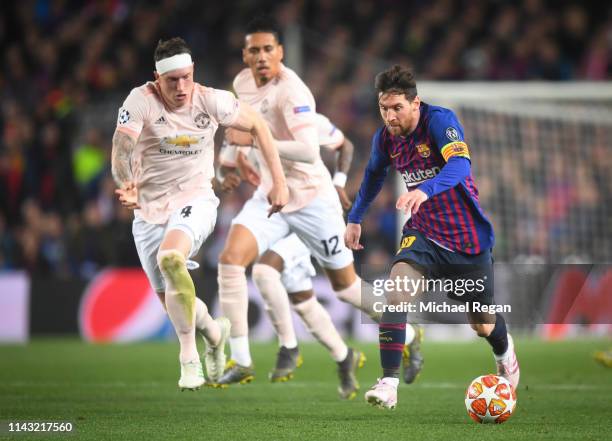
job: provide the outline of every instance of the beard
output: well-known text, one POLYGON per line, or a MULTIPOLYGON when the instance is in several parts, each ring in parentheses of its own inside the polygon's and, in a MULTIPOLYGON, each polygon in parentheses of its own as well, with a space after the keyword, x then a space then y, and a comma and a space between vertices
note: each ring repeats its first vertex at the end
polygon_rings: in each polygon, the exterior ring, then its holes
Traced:
POLYGON ((387 127, 390 133, 395 136, 401 136, 405 135, 407 130, 401 125, 394 125, 394 126, 387 124, 387 127))

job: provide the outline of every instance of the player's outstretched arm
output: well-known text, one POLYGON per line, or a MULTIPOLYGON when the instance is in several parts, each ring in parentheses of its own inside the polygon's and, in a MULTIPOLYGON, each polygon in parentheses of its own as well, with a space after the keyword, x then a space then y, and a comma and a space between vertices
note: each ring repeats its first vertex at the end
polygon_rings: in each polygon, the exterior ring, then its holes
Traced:
POLYGON ((255 167, 249 160, 247 156, 242 152, 238 152, 236 160, 237 168, 242 178, 247 181, 251 184, 256 187, 260 185, 261 181, 260 175, 255 167))
POLYGON ((135 209, 140 208, 138 204, 138 196, 136 184, 133 180, 133 176, 131 168, 131 158, 133 150, 137 140, 128 134, 117 129, 114 134, 112 143, 111 166, 112 175, 119 189, 114 192, 117 194, 122 205, 130 209, 135 209))
POLYGON ((345 137, 344 142, 337 150, 339 154, 338 155, 336 169, 337 167, 337 172, 341 173, 348 174, 352 163, 354 152, 354 145, 349 138, 345 137))
POLYGON ((269 214, 280 211, 288 202, 289 195, 283 170, 281 164, 279 154, 275 146, 272 135, 265 121, 252 107, 245 103, 241 103, 238 117, 231 127, 250 132, 253 137, 258 141, 258 145, 267 164, 271 174, 273 182, 273 187, 268 196, 269 201, 272 206, 270 210, 269 214))
POLYGON ((336 170, 333 179, 333 183, 339 196, 343 209, 348 211, 352 204, 350 199, 346 193, 345 188, 348 173, 350 169, 353 157, 354 150, 354 146, 351 140, 345 137, 344 142, 337 150, 338 154, 336 162, 336 170))
POLYGON ((378 194, 382 188, 390 165, 390 160, 379 147, 380 137, 380 130, 373 137, 370 157, 364 173, 364 176, 354 203, 348 215, 347 231, 345 235, 345 242, 348 247, 354 250, 364 249, 359 243, 359 239, 361 234, 361 222, 368 207, 378 194))

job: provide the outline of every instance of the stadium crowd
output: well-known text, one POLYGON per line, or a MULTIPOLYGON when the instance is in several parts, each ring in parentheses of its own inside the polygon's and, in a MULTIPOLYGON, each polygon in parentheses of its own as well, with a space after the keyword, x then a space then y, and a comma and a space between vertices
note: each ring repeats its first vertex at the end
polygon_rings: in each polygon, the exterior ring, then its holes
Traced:
MULTIPOLYGON (((612 16, 595 2, 449 0, 421 1, 320 1, 196 2, 169 0, 154 2, 25 0, 3 4, 0 20, 1 67, 0 72, 0 269, 25 269, 33 273, 88 277, 106 265, 139 265, 131 236, 131 214, 115 201, 109 163, 111 139, 118 108, 130 89, 152 79, 153 61, 150 57, 158 39, 181 35, 195 48, 196 80, 210 86, 229 89, 233 77, 241 69, 242 25, 255 13, 271 10, 295 43, 301 43, 303 58, 285 60, 290 67, 298 68, 317 99, 317 107, 354 141, 357 151, 347 187, 350 196, 356 193, 369 154, 370 138, 380 123, 372 85, 375 74, 395 62, 415 67, 418 80, 611 80, 612 76, 612 16)), ((476 153, 475 177, 481 188, 482 206, 491 213, 500 246, 495 255, 505 261, 523 252, 551 260, 576 252, 587 259, 610 260, 611 243, 600 251, 611 218, 610 157, 605 147, 611 137, 605 133, 575 140, 590 147, 577 165, 558 158, 551 161, 535 148, 541 141, 504 144, 503 135, 493 151, 476 153), (587 230, 596 225, 589 243, 559 242, 572 235, 571 224, 587 230), (494 169, 497 158, 520 159, 525 168, 507 167, 495 175, 482 172, 494 169), (537 167, 548 162, 548 179, 538 179, 537 167)), ((395 248, 397 234, 394 190, 390 182, 364 222, 366 250, 357 257, 360 263, 387 263, 395 248)), ((202 251, 201 262, 213 269, 231 220, 251 190, 245 187, 222 198, 216 232, 202 251)), ((475 143, 495 141, 473 132, 468 120, 466 133, 475 143)), ((530 134, 530 122, 523 120, 524 133, 530 134)))

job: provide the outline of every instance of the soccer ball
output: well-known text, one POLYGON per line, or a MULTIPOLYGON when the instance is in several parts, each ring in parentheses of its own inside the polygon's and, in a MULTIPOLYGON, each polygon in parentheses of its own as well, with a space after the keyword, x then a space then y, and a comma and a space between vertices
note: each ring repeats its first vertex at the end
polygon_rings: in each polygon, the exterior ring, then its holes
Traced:
POLYGON ((471 382, 466 392, 465 403, 468 414, 473 420, 479 423, 503 423, 511 416, 514 411, 517 400, 515 389, 507 379, 493 374, 489 374, 478 377, 471 382))

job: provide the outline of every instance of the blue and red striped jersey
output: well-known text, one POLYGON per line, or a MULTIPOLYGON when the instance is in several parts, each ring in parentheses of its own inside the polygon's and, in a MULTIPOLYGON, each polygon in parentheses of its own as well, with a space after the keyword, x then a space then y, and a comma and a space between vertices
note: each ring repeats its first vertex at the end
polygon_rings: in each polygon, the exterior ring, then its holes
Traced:
POLYGON ((404 229, 411 228, 418 230, 431 240, 448 249, 476 255, 484 250, 492 248, 494 244, 494 230, 479 204, 478 191, 470 171, 471 160, 463 129, 453 111, 442 107, 429 105, 422 102, 420 108, 420 117, 416 129, 406 137, 392 136, 384 125, 373 136, 371 154, 359 192, 348 217, 349 223, 360 223, 368 207, 382 188, 388 170, 392 165, 401 175, 409 191, 418 188, 427 194, 428 198, 405 224, 404 229))

